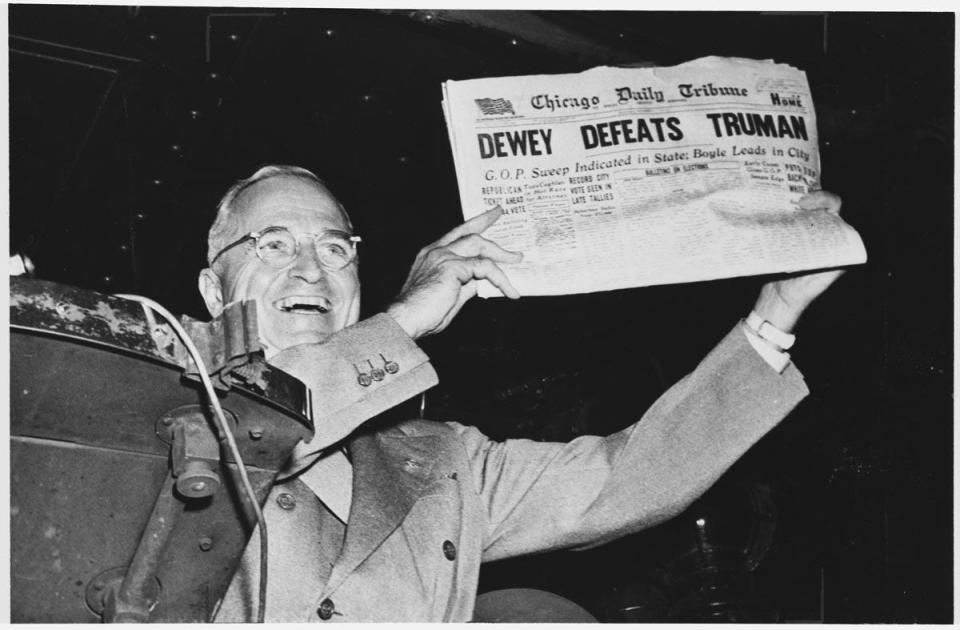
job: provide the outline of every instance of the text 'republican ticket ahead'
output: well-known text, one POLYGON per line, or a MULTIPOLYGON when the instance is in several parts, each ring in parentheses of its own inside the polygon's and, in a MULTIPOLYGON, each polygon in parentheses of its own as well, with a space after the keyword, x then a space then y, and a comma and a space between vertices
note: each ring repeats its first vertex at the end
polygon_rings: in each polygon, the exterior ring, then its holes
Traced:
MULTIPOLYGON (((498 204, 506 213, 484 236, 525 255, 522 263, 501 265, 516 288, 524 295, 564 294, 851 265, 867 260, 860 236, 841 219, 826 212, 801 210, 796 202, 804 193, 821 187, 816 119, 806 74, 791 66, 765 61, 709 57, 666 68, 596 68, 577 74, 522 76, 445 82, 444 108, 466 220, 498 204)), ((481 296, 501 295, 491 284, 482 282, 481 296)))

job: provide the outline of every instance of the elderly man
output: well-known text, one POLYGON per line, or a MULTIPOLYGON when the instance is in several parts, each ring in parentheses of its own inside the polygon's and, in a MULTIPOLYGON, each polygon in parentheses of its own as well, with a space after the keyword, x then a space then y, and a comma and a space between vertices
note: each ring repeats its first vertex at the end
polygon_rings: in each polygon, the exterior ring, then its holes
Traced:
MULTIPOLYGON (((433 385, 437 376, 413 340, 443 330, 476 292, 476 281, 486 278, 512 299, 520 297, 498 265, 522 259, 480 235, 500 217, 496 209, 464 223, 419 252, 399 297, 385 312, 358 323, 360 298, 356 243, 346 211, 314 174, 296 167, 269 166, 233 186, 221 201, 209 239, 209 267, 200 273, 200 289, 212 315, 234 300, 256 299, 260 329, 268 361, 302 378, 314 392, 315 437, 298 447, 281 482, 272 491, 265 510, 270 538, 265 618, 269 621, 468 621, 472 618, 480 562, 533 552, 591 546, 657 524, 680 512, 803 398, 808 391, 785 351, 793 342, 791 331, 804 309, 840 274, 821 271, 766 284, 748 320, 738 323, 692 373, 665 393, 637 423, 606 438, 585 436, 564 445, 517 440, 495 443, 473 428, 454 423, 410 421, 375 432, 354 430, 368 418, 433 385)), ((221 622, 257 619, 259 541, 255 534, 215 618, 221 622)), ((839 211, 839 199, 820 191, 803 197, 800 205, 808 211, 839 211)))

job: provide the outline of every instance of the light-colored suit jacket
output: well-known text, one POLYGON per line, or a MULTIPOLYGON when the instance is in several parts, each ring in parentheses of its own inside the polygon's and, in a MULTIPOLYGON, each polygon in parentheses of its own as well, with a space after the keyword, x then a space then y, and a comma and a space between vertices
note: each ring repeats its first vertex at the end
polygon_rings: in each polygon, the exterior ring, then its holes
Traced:
MULTIPOLYGON (((607 437, 584 436, 565 444, 515 440, 492 442, 475 429, 455 423, 412 421, 350 440, 353 469, 352 501, 342 552, 330 568, 317 549, 322 508, 310 489, 294 478, 275 488, 266 508, 269 536, 269 583, 265 619, 279 621, 457 621, 471 620, 481 562, 545 550, 589 547, 655 525, 679 513, 710 486, 745 451, 790 412, 807 393, 801 374, 791 365, 780 375, 761 359, 737 325, 691 373, 664 394, 636 424, 607 437), (295 497, 295 509, 281 509, 274 499, 282 491, 295 497)), ((255 533, 217 617, 217 621, 249 621, 256 618, 258 575, 258 541, 255 533)), ((396 325, 387 320, 368 324, 371 346, 350 350, 377 356, 386 343, 400 357, 396 325)))

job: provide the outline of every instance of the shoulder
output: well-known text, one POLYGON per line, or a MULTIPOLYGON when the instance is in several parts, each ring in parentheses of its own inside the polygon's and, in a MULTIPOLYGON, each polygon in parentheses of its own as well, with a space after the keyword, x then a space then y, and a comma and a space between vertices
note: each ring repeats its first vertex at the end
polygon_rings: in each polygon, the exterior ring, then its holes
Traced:
POLYGON ((489 442, 488 438, 475 427, 465 425, 455 422, 443 422, 420 419, 410 419, 390 426, 377 432, 378 435, 399 437, 400 436, 415 437, 436 436, 448 441, 468 443, 489 442))
POLYGON ((430 436, 453 437, 455 434, 452 428, 446 423, 421 419, 411 419, 396 423, 378 431, 377 434, 381 436, 406 436, 413 437, 430 436))

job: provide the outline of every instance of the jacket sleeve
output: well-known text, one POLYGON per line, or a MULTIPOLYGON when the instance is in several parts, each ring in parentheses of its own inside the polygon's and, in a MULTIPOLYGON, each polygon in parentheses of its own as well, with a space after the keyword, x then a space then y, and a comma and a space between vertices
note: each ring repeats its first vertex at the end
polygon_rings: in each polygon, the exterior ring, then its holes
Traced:
POLYGON ((566 444, 536 442, 528 440, 490 441, 474 428, 452 423, 467 451, 477 492, 488 518, 483 561, 560 548, 592 546, 658 524, 679 513, 721 476, 744 452, 789 413, 808 392, 800 373, 791 364, 780 375, 753 350, 738 324, 691 373, 661 396, 638 423, 605 438, 584 435, 566 444))
POLYGON ((315 427, 314 438, 298 445, 294 453, 293 462, 283 476, 289 476, 311 461, 313 456, 347 436, 368 419, 435 385, 439 380, 426 355, 388 314, 379 314, 335 333, 321 343, 307 344, 292 347, 272 357, 271 364, 291 374, 305 383, 310 390, 315 427))

